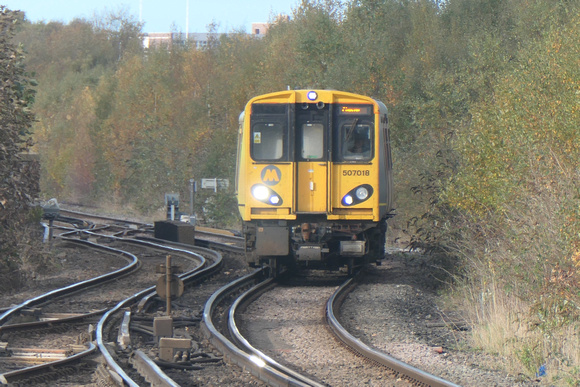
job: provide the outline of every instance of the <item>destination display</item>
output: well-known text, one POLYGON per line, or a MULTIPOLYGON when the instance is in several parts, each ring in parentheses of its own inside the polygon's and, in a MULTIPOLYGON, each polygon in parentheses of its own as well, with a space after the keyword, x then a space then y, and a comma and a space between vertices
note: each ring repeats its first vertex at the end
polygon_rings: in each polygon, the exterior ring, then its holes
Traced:
POLYGON ((370 115, 372 112, 371 108, 373 108, 369 105, 365 106, 361 105, 341 105, 340 108, 340 114, 347 115, 351 114, 358 115, 370 115))

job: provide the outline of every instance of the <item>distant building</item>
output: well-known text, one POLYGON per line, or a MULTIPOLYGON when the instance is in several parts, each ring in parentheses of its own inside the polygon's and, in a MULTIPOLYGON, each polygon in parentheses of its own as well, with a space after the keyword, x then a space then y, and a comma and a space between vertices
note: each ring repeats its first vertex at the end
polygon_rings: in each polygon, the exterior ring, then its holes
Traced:
POLYGON ((256 22, 258 23, 252 23, 252 30, 251 34, 253 35, 260 36, 265 36, 268 30, 269 24, 270 23, 260 23, 256 22))
MULTIPOLYGON (((170 47, 175 44, 185 44, 186 41, 189 45, 194 45, 197 49, 201 49, 207 46, 212 39, 218 40, 221 34, 213 33, 188 33, 186 38, 185 33, 143 33, 143 46, 146 48, 170 47)), ((261 38, 266 35, 270 25, 269 23, 261 22, 252 23, 251 35, 261 38)), ((289 20, 289 17, 285 15, 279 15, 276 19, 276 21, 285 20, 289 20)))
POLYGON ((143 46, 146 48, 158 47, 163 46, 172 46, 173 34, 171 33, 144 33, 143 36, 143 46))
POLYGON ((207 46, 211 38, 218 40, 221 34, 213 33, 189 33, 186 38, 185 33, 145 33, 143 36, 143 46, 146 48, 170 47, 175 44, 183 44, 187 41, 188 44, 194 45, 197 49, 201 49, 207 46))

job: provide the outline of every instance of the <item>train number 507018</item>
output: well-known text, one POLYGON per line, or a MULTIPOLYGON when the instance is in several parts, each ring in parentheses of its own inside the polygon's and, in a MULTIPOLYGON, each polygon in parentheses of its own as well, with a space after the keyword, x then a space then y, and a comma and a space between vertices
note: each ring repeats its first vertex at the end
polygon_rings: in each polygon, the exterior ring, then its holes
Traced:
POLYGON ((343 176, 370 176, 370 170, 343 170, 343 176))

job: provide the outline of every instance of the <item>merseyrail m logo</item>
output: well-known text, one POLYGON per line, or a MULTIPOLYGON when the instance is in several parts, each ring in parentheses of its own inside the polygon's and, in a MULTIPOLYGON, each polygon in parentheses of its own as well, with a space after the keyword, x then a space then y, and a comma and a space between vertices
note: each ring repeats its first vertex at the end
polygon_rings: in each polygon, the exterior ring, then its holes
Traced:
POLYGON ((271 186, 275 185, 279 183, 281 178, 281 172, 278 167, 277 167, 273 165, 269 165, 265 167, 264 167, 261 173, 261 178, 263 183, 267 185, 271 186))

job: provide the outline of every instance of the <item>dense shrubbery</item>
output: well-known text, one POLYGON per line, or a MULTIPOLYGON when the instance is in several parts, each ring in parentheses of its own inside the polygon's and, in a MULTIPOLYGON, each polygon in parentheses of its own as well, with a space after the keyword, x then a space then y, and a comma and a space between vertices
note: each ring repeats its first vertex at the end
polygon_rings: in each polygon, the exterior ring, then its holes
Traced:
MULTIPOLYGON (((262 40, 239 33, 228 34, 201 51, 184 46, 143 51, 139 44, 139 25, 127 17, 106 17, 99 21, 77 20, 69 24, 23 23, 17 38, 28 50, 28 67, 39 74, 34 133, 43 162, 42 185, 44 194, 70 200, 104 200, 144 211, 163 206, 163 193, 173 191, 188 199, 189 178, 233 178, 237 119, 247 100, 256 94, 289 88, 332 88, 367 94, 385 101, 391 112, 391 126, 395 152, 398 214, 393 229, 404 229, 412 235, 412 245, 434 251, 455 277, 482 328, 478 335, 481 345, 515 357, 533 374, 540 364, 557 360, 562 366, 551 374, 574 384, 580 366, 578 269, 580 265, 578 100, 580 94, 578 1, 495 0, 403 1, 382 0, 302 1, 290 19, 276 21, 262 40), (494 325, 513 328, 501 335, 494 325), (510 345, 492 346, 493 339, 510 345)), ((195 201, 199 211, 204 206, 210 218, 222 224, 230 223, 236 207, 231 191, 212 199, 195 201)))
MULTIPOLYGON (((493 313, 499 305, 511 305, 513 296, 524 303, 519 308, 512 308, 513 317, 528 321, 535 331, 515 343, 516 353, 532 372, 549 359, 564 365, 578 365, 580 359, 578 322, 580 318, 580 225, 579 221, 580 203, 580 133, 577 126, 580 121, 579 99, 580 18, 576 15, 560 29, 550 28, 540 38, 526 43, 517 59, 506 59, 505 69, 494 86, 494 93, 472 108, 473 120, 467 131, 458 131, 454 146, 462 158, 460 168, 445 187, 443 196, 447 205, 457 209, 467 226, 460 235, 459 243, 454 242, 467 260, 470 277, 480 282, 476 288, 495 297, 495 305, 486 305, 481 312, 493 313), (556 336, 570 338, 557 344, 556 336)), ((578 377, 578 368, 569 367, 573 379, 578 377)))

